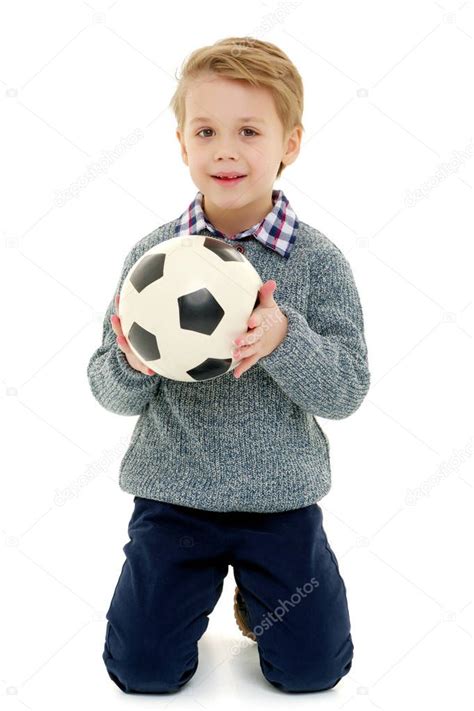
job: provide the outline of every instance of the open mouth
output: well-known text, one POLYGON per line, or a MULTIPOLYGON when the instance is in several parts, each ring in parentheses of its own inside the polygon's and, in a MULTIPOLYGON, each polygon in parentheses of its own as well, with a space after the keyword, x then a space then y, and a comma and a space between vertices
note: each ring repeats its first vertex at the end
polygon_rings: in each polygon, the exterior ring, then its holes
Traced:
POLYGON ((244 175, 238 175, 230 177, 224 176, 220 176, 212 175, 211 177, 216 181, 220 183, 220 184, 227 185, 235 184, 240 182, 246 177, 248 176, 244 175))

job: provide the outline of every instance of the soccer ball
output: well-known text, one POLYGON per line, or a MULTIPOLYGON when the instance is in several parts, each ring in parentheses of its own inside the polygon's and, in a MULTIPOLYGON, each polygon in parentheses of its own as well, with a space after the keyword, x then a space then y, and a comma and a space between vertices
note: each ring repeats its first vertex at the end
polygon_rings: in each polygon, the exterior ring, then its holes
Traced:
POLYGON ((119 315, 123 332, 133 353, 147 366, 164 377, 182 382, 199 382, 219 377, 234 369, 239 361, 232 358, 232 340, 247 331, 247 322, 258 301, 258 292, 263 283, 257 271, 241 252, 221 240, 205 235, 186 235, 167 239, 148 250, 131 268, 122 285, 119 302, 119 315))

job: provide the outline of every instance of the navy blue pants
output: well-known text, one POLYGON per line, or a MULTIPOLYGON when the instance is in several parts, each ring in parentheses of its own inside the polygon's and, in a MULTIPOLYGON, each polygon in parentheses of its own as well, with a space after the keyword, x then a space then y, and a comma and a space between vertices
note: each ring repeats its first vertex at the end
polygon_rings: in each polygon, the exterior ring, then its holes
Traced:
POLYGON ((351 669, 353 652, 345 584, 340 574, 337 560, 324 533, 322 510, 317 503, 289 511, 268 513, 207 511, 135 496, 133 513, 128 526, 129 541, 123 547, 126 557, 106 616, 107 622, 103 659, 110 677, 124 693, 158 693, 178 691, 195 674, 198 664, 198 643, 209 623, 208 617, 219 600, 229 564, 233 566, 234 577, 249 611, 250 625, 256 636, 260 666, 265 679, 276 688, 289 692, 319 691, 331 688, 351 669))

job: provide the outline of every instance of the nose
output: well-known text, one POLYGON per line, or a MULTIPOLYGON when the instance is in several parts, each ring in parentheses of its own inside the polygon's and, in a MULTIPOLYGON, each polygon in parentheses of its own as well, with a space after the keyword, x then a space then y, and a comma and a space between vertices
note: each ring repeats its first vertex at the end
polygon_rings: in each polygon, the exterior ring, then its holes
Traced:
POLYGON ((239 153, 233 139, 229 138, 220 138, 214 145, 214 160, 218 161, 223 159, 225 160, 230 158, 235 160, 239 160, 239 153))

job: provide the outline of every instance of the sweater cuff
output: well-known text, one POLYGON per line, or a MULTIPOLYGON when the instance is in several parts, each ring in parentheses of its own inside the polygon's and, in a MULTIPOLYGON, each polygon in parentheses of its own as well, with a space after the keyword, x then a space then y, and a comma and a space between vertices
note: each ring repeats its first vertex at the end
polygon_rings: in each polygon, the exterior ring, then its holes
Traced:
POLYGON ((155 376, 149 375, 135 369, 129 364, 125 354, 115 342, 112 346, 112 352, 110 356, 110 363, 112 372, 119 382, 121 382, 127 385, 138 385, 145 382, 151 382, 155 376))
MULTIPOLYGON (((304 361, 305 347, 308 336, 309 325, 305 317, 298 312, 295 308, 283 302, 278 302, 279 309, 288 317, 287 333, 282 342, 269 354, 258 361, 268 372, 272 376, 285 375, 296 369, 301 373, 305 366, 304 361)), ((311 346, 314 350, 314 344, 323 346, 323 337, 311 330, 311 346)))

